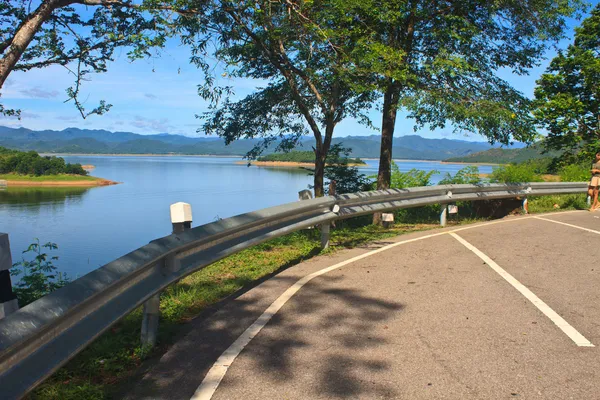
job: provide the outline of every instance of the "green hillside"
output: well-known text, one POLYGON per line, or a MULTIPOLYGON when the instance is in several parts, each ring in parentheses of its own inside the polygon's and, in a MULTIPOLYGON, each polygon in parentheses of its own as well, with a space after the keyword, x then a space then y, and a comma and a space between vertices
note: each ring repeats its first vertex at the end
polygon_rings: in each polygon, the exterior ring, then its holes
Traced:
MULTIPOLYGON (((36 131, 23 128, 13 128, 0 126, 0 146, 21 150, 33 150, 44 153, 83 154, 171 154, 243 156, 261 141, 257 139, 248 139, 236 140, 226 146, 222 138, 201 136, 193 137, 166 134, 142 135, 129 132, 113 132, 102 130, 92 130, 69 128, 59 131, 46 130, 36 131)), ((452 157, 459 157, 489 149, 490 145, 483 142, 475 142, 453 139, 429 139, 414 135, 394 137, 393 156, 397 159, 432 160, 442 160, 452 157)), ((378 158, 380 150, 380 135, 350 136, 333 138, 332 145, 342 142, 344 147, 353 148, 351 157, 378 158)), ((300 140, 298 150, 310 150, 315 140, 308 136, 300 140)), ((278 144, 272 142, 265 150, 264 154, 274 153, 278 144)))
POLYGON ((481 163, 493 163, 498 164, 519 163, 534 159, 551 158, 558 156, 559 152, 552 152, 544 153, 541 144, 537 143, 528 147, 517 149, 511 149, 495 148, 458 157, 447 158, 445 161, 450 162, 481 163))

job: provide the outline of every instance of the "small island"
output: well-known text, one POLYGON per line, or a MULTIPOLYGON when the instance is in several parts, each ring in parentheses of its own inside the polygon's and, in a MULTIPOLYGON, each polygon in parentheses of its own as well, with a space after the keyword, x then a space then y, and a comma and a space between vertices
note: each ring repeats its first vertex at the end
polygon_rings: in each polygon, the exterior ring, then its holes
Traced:
POLYGON ((60 186, 81 187, 104 186, 118 183, 112 181, 100 178, 89 176, 87 171, 79 164, 66 163, 64 159, 59 157, 41 156, 35 151, 24 152, 0 147, 0 180, 4 184, 1 186, 60 186))
MULTIPOLYGON (((252 165, 270 167, 314 167, 315 154, 311 151, 293 151, 286 153, 275 153, 260 157, 256 161, 252 161, 252 165)), ((367 164, 359 158, 347 158, 343 160, 347 166, 363 166, 367 164)), ((247 164, 247 161, 239 161, 238 164, 247 164)))

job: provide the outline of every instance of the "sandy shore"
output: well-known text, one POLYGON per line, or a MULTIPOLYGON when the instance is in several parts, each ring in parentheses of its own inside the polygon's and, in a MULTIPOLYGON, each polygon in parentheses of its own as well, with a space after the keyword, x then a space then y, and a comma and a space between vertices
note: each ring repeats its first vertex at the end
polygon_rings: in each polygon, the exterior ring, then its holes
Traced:
POLYGON ((94 180, 68 181, 37 181, 9 180, 6 181, 8 187, 47 187, 51 186, 60 187, 87 187, 106 186, 118 184, 121 182, 116 182, 104 179, 100 179, 94 180))

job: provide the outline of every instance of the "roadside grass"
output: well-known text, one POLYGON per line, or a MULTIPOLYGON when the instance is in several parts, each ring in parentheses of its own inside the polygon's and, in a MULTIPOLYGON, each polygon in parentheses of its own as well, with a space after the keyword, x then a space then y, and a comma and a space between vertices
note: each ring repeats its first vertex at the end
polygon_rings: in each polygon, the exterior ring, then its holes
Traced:
POLYGON ((92 181, 101 180, 101 178, 91 176, 83 175, 74 175, 66 174, 50 175, 36 176, 16 174, 0 174, 0 180, 17 181, 37 182, 56 181, 92 181))
POLYGON ((355 247, 373 240, 379 240, 411 232, 435 228, 433 224, 398 224, 388 229, 372 225, 353 227, 338 222, 338 228, 331 231, 331 246, 325 253, 320 250, 320 232, 316 229, 298 232, 270 241, 226 258, 192 274, 166 289, 161 296, 161 313, 158 338, 159 344, 153 349, 143 348, 140 344, 141 308, 137 309, 118 323, 36 389, 28 398, 34 399, 103 399, 114 398, 119 391, 134 376, 146 358, 161 356, 176 339, 184 324, 209 307, 262 278, 319 254, 336 252, 341 249, 355 247))
POLYGON ((585 210, 589 208, 586 202, 587 194, 566 194, 562 195, 553 195, 534 197, 529 197, 528 202, 530 213, 541 213, 562 210, 585 210))

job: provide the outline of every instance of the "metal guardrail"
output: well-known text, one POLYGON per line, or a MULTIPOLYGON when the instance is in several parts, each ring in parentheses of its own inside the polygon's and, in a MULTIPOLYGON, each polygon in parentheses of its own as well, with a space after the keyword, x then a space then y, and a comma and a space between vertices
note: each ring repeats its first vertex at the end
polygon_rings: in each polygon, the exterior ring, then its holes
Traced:
POLYGON ((265 241, 316 225, 328 225, 331 221, 398 209, 473 200, 484 200, 528 196, 585 192, 588 183, 529 183, 516 185, 491 184, 473 185, 449 185, 365 192, 306 200, 252 212, 221 220, 161 238, 97 269, 0 320, 0 386, 3 398, 9 399, 22 397, 119 320, 141 305, 151 297, 178 280, 223 258, 265 241))

